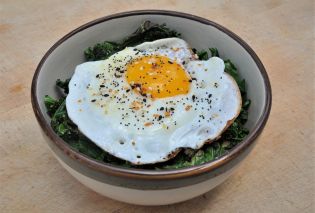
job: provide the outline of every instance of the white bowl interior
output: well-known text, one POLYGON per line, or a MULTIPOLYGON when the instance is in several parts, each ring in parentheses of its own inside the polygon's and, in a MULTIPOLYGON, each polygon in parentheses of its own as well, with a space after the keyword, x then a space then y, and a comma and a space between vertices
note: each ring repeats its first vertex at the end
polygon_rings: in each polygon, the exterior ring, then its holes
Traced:
MULTIPOLYGON (((105 22, 99 23, 79 32, 67 39, 60 45, 56 49, 52 51, 43 65, 38 77, 37 86, 37 96, 42 112, 46 112, 43 101, 44 95, 50 95, 54 97, 58 96, 55 84, 56 79, 65 79, 71 77, 76 66, 85 61, 83 52, 87 48, 99 42, 107 40, 112 41, 116 41, 121 39, 133 32, 143 21, 148 20, 158 24, 166 23, 169 28, 174 29, 182 34, 182 38, 186 40, 191 46, 199 50, 211 47, 215 47, 219 50, 220 56, 224 59, 230 59, 237 67, 242 77, 246 79, 248 90, 248 96, 252 101, 249 114, 249 119, 246 125, 250 130, 255 126, 262 114, 265 101, 265 88, 263 78, 255 62, 249 53, 236 41, 228 35, 216 28, 212 26, 192 20, 180 17, 161 15, 150 15, 136 15, 109 20, 105 22)), ((45 119, 49 122, 49 117, 45 114, 45 119)))

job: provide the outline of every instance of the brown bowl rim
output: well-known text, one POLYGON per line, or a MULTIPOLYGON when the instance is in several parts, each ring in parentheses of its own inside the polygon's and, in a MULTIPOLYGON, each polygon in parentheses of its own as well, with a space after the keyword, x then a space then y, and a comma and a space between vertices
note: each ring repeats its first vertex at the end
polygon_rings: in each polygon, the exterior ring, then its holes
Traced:
POLYGON ((162 180, 182 178, 186 178, 208 172, 212 171, 226 164, 234 159, 248 148, 262 132, 268 119, 271 110, 272 94, 269 79, 266 71, 261 61, 251 47, 237 35, 226 28, 214 22, 201 17, 181 12, 164 10, 133 10, 135 11, 130 11, 118 13, 102 17, 87 23, 70 32, 57 41, 44 55, 37 67, 33 77, 31 91, 31 100, 33 109, 38 122, 44 132, 55 144, 59 148, 67 155, 71 158, 93 169, 105 174, 136 179, 149 179, 162 180), (225 155, 213 161, 199 165, 181 169, 163 170, 150 170, 129 168, 125 168, 94 160, 85 155, 74 150, 55 133, 48 122, 47 123, 44 117, 43 112, 41 112, 37 97, 37 83, 39 74, 44 63, 51 53, 60 45, 69 38, 79 32, 97 24, 110 20, 134 15, 159 15, 174 16, 195 21, 212 26, 216 28, 229 36, 241 45, 252 57, 260 71, 264 81, 266 95, 264 109, 263 113, 254 128, 246 138, 238 145, 225 155))

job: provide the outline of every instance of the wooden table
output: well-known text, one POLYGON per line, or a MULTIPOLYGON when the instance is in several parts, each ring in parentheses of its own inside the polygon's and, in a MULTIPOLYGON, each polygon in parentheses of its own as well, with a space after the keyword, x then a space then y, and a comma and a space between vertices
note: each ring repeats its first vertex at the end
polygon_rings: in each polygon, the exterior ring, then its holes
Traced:
POLYGON ((48 1, 0 0, 0 7, 0 170, 0 212, 176 212, 304 212, 315 212, 314 163, 314 66, 314 25, 314 6, 311 1, 283 1, 279 0, 253 1, 190 1, 163 0, 159 1, 95 1, 91 2, 66 0, 48 1), (180 204, 158 207, 141 207, 118 202, 101 196, 86 188, 69 175, 56 161, 43 141, 30 104, 30 92, 31 80, 35 69, 42 56, 55 41, 71 30, 95 18, 122 11, 148 8, 177 10, 198 15, 222 24, 239 35, 252 46, 263 62, 270 76, 273 92, 273 104, 271 116, 259 143, 248 158, 231 178, 223 184, 202 196, 180 204))

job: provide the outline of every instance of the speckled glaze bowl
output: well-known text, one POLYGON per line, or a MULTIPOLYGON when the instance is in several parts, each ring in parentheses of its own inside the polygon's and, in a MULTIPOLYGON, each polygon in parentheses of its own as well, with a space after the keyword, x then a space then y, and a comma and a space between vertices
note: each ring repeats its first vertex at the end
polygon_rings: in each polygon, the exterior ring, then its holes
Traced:
POLYGON ((65 169, 84 185, 101 194, 114 199, 129 203, 144 205, 164 205, 184 201, 205 193, 226 180, 250 152, 263 130, 268 118, 271 107, 271 89, 267 74, 263 65, 253 50, 239 37, 227 29, 211 21, 192 15, 172 11, 145 10, 120 13, 101 18, 88 23, 76 29, 63 37, 49 49, 39 64, 34 75, 31 94, 34 113, 43 132, 44 137, 55 156, 65 169), (237 66, 242 76, 248 83, 248 95, 252 102, 249 114, 249 119, 246 125, 250 130, 250 134, 229 153, 214 161, 193 167, 175 170, 146 170, 123 168, 96 161, 74 150, 60 138, 56 135, 50 125, 50 119, 47 115, 43 99, 46 94, 58 96, 55 90, 55 82, 58 78, 63 79, 71 77, 76 66, 84 61, 83 51, 88 47, 104 40, 119 40, 131 33, 146 19, 156 23, 167 23, 168 27, 176 30, 181 33, 183 38, 193 47, 200 49, 211 47, 217 47, 221 57, 231 59, 237 66))

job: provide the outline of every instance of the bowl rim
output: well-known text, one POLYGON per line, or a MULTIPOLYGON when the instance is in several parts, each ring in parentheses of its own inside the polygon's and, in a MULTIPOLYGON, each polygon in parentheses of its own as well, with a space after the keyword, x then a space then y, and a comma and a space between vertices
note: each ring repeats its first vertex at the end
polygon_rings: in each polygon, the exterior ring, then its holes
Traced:
POLYGON ((171 179, 186 178, 215 170, 233 160, 248 148, 262 132, 268 119, 271 110, 272 96, 271 87, 267 73, 262 63, 252 48, 236 34, 224 27, 214 22, 201 17, 181 12, 165 10, 135 10, 133 11, 121 12, 99 18, 82 25, 67 34, 57 41, 45 54, 36 68, 32 81, 31 92, 31 100, 34 113, 40 126, 44 132, 62 152, 74 160, 102 173, 122 177, 137 179, 149 179, 164 180, 171 179), (256 64, 262 76, 266 95, 265 100, 265 104, 263 107, 263 112, 253 129, 246 138, 229 152, 216 160, 199 165, 186 168, 165 170, 150 170, 120 167, 107 163, 100 162, 74 150, 55 133, 48 122, 45 119, 43 113, 40 109, 40 105, 37 96, 37 87, 38 77, 42 67, 46 60, 55 49, 65 41, 74 35, 88 28, 100 23, 114 19, 137 15, 158 15, 173 16, 190 20, 212 26, 226 34, 241 45, 250 55, 256 64))

